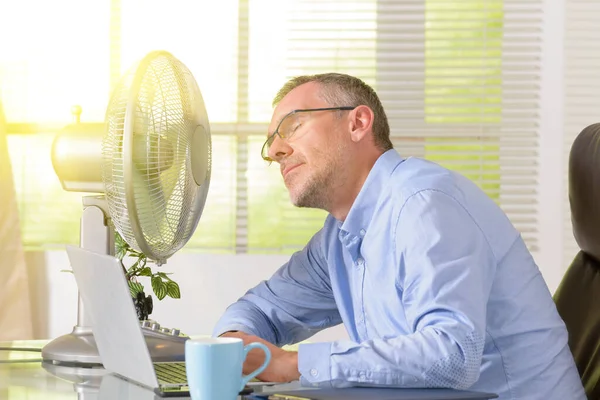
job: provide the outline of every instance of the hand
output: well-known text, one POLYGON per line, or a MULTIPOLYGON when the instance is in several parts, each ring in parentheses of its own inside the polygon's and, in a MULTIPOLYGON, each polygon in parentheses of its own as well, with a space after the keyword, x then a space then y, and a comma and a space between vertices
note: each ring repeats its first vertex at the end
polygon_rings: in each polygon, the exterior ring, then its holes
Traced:
MULTIPOLYGON (((221 335, 221 337, 234 337, 242 339, 245 345, 255 342, 259 342, 267 346, 271 353, 271 359, 267 367, 262 373, 257 376, 259 380, 267 382, 288 382, 300 379, 300 374, 298 370, 298 353, 284 350, 256 336, 251 335, 238 331, 236 332, 227 332, 221 335)), ((243 373, 246 375, 253 372, 261 366, 265 358, 264 351, 260 349, 252 349, 248 354, 243 367, 243 373)))

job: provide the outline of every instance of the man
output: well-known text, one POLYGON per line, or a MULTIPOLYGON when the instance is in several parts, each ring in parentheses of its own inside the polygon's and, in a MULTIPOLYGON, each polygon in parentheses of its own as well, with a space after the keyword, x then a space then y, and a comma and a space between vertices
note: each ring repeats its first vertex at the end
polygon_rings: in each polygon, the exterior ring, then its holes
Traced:
MULTIPOLYGON (((243 338, 245 342, 260 341, 269 345, 273 360, 259 378, 269 381, 288 381, 298 379, 305 385, 341 387, 359 385, 466 388, 497 393, 501 399, 585 399, 583 388, 567 344, 567 332, 544 281, 521 237, 498 206, 471 181, 438 165, 416 158, 403 159, 392 147, 386 115, 375 91, 358 79, 337 73, 298 77, 285 84, 273 101, 276 106, 262 157, 278 163, 293 205, 327 210, 329 214, 322 229, 271 278, 252 289, 224 313, 213 334, 243 338), (352 341, 300 344, 298 353, 281 350, 279 346, 302 341, 320 330, 343 322, 352 341)), ((262 361, 262 354, 251 353, 244 366, 246 372, 255 369, 262 361)))

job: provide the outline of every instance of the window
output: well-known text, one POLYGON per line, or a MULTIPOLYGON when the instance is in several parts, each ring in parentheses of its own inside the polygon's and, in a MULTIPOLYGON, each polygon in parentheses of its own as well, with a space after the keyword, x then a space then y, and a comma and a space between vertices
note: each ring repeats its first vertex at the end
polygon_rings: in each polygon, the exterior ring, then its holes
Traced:
MULTIPOLYGON (((160 48, 170 51, 188 66, 198 82, 207 105, 213 138, 213 172, 207 205, 195 235, 186 247, 187 251, 255 253, 290 253, 300 248, 323 225, 324 211, 293 208, 276 166, 268 167, 259 156, 271 114, 271 99, 285 80, 295 75, 331 71, 355 74, 376 88, 386 108, 396 149, 404 156, 424 156, 463 173, 477 183, 506 211, 533 250, 537 245, 536 203, 540 32, 541 19, 540 0, 467 0, 452 2, 441 0, 354 0, 350 2, 335 0, 225 0, 207 5, 193 0, 179 0, 167 3, 136 0, 106 0, 84 8, 73 0, 63 0, 49 4, 39 29, 50 23, 63 27, 25 54, 26 44, 7 49, 0 58, 0 91, 12 133, 9 137, 26 247, 37 248, 77 241, 81 194, 63 192, 51 168, 49 148, 54 131, 69 122, 69 109, 74 103, 83 105, 82 121, 101 121, 110 90, 124 70, 149 51, 160 48), (81 17, 74 21, 63 11, 81 7, 81 17), (75 51, 65 32, 78 32, 75 51), (49 134, 34 124, 44 124, 49 134)), ((0 9, 12 21, 25 14, 28 2, 19 2, 20 9, 0 9)))
POLYGON ((100 2, 88 4, 74 0, 59 0, 51 2, 26 0, 0 2, 2 21, 0 25, 0 37, 13 39, 0 41, 0 96, 9 126, 8 142, 15 181, 24 245, 27 250, 64 243, 77 243, 79 234, 79 218, 81 206, 81 195, 63 191, 53 171, 50 159, 50 148, 55 130, 71 121, 70 109, 75 104, 82 104, 84 108, 83 118, 88 121, 102 121, 108 97, 108 64, 96 61, 109 59, 108 37, 109 33, 109 4, 100 2))

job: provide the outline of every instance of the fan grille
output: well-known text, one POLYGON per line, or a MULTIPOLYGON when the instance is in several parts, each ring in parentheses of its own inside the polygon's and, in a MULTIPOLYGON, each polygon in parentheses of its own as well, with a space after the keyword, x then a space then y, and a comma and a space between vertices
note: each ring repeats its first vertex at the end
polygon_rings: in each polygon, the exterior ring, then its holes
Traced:
MULTIPOLYGON (((207 192, 195 183, 191 167, 192 135, 199 124, 198 113, 205 113, 200 93, 190 72, 182 63, 168 53, 156 52, 149 55, 127 74, 114 92, 107 110, 107 133, 103 142, 103 175, 110 214, 116 229, 127 243, 153 260, 161 263, 186 244, 195 230, 199 216, 197 196, 203 196, 201 209, 207 192), (130 119, 131 133, 126 127, 128 115, 130 119), (136 219, 139 227, 137 238, 135 232, 136 219), (127 202, 128 190, 131 197, 127 202), (130 100, 132 93, 136 98, 130 100)), ((211 161, 210 140, 206 155, 208 166, 203 186, 208 185, 211 161)))

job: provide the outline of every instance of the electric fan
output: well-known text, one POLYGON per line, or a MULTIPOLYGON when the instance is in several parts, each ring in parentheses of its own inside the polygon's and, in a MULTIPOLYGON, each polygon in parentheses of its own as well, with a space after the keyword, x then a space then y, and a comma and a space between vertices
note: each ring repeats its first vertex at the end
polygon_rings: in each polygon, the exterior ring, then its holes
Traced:
MULTIPOLYGON (((95 252, 114 255, 114 236, 115 229, 129 245, 160 265, 185 245, 195 230, 204 207, 209 187, 211 171, 211 143, 209 122, 201 93, 191 73, 184 64, 168 52, 156 51, 150 53, 130 69, 112 93, 103 124, 84 124, 77 121, 63 130, 53 141, 52 160, 55 171, 64 189, 70 191, 101 193, 100 195, 83 197, 80 246, 95 252)), ((71 333, 54 339, 42 349, 42 358, 55 364, 101 364, 87 316, 80 298, 78 304, 78 322, 71 333)), ((140 321, 153 361, 176 361, 184 359, 184 345, 187 338, 176 329, 165 328, 153 321, 140 321)), ((80 115, 81 109, 76 108, 75 113, 80 115)))

